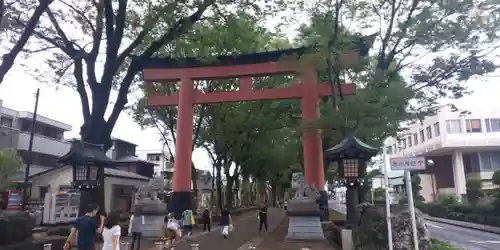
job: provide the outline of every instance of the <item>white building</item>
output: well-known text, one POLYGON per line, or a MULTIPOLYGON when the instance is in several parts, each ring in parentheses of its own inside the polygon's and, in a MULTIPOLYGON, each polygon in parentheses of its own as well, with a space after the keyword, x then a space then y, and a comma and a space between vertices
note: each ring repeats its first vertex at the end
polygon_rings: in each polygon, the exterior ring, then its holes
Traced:
POLYGON ((491 181, 493 172, 500 169, 500 109, 490 106, 467 109, 468 113, 453 112, 447 107, 441 109, 437 115, 427 118, 421 123, 416 124, 397 138, 390 138, 385 142, 389 147, 390 157, 417 156, 426 156, 434 161, 434 165, 429 167, 421 176, 424 197, 434 197, 438 194, 452 194, 462 198, 466 191, 466 178, 480 178, 483 183, 483 188, 487 190, 493 188, 491 181))
MULTIPOLYGON (((57 166, 57 158, 70 150, 70 143, 64 140, 64 133, 73 129, 70 125, 60 122, 38 114, 36 118, 36 123, 32 150, 30 174, 35 174, 53 167, 57 166)), ((27 161, 33 113, 25 111, 18 111, 4 107, 0 99, 0 148, 9 148, 16 149, 25 162, 27 161)))
POLYGON ((152 149, 150 150, 137 150, 136 153, 139 158, 143 159, 156 164, 154 169, 156 176, 160 176, 162 171, 167 171, 172 172, 173 170, 173 164, 171 160, 170 162, 170 155, 167 151, 160 149, 152 149))

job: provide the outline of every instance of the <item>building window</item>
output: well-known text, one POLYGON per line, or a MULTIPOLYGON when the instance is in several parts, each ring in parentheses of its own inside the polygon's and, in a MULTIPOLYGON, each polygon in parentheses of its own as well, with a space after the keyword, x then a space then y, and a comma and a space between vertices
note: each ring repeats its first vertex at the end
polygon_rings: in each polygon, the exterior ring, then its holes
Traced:
POLYGON ((500 168, 500 151, 485 151, 479 153, 480 163, 481 170, 499 170, 500 168))
POLYGON ((412 147, 412 137, 410 136, 409 135, 407 139, 408 143, 408 147, 412 147))
POLYGON ((403 149, 406 149, 407 148, 407 144, 406 139, 402 139, 402 145, 403 149))
POLYGON ((148 154, 147 156, 147 160, 150 161, 160 161, 161 157, 161 155, 159 154, 148 154))
POLYGON ((4 116, 3 116, 1 117, 0 118, 0 125, 8 127, 12 127, 13 123, 13 118, 8 117, 4 116))
POLYGON ((496 118, 494 119, 487 119, 485 120, 486 130, 488 132, 500 132, 500 118, 496 118))
POLYGON ((421 143, 422 142, 426 141, 425 140, 425 135, 424 130, 420 130, 421 143))
POLYGON ((393 143, 394 153, 397 153, 398 151, 398 149, 395 143, 394 145, 393 143))
POLYGON ((467 119, 465 120, 466 124, 466 132, 469 133, 480 133, 481 131, 481 120, 479 119, 467 119))
POLYGON ((434 129, 434 133, 435 137, 441 136, 440 135, 440 130, 439 123, 434 123, 433 127, 434 129))
POLYGON ((429 125, 426 129, 427 137, 428 139, 432 139, 432 130, 430 126, 429 125))
POLYGON ((452 120, 446 120, 446 131, 448 134, 452 134, 461 133, 461 122, 459 119, 456 119, 452 120))
POLYGON ((417 145, 418 143, 418 137, 417 133, 414 133, 413 136, 414 141, 414 145, 417 145))

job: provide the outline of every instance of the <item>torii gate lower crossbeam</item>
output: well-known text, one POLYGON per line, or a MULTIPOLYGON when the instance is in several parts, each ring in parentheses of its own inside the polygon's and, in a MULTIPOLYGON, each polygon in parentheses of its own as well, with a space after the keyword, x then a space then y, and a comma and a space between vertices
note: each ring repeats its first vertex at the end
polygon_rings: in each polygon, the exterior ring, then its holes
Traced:
MULTIPOLYGON (((257 75, 258 69, 267 70, 265 74, 291 72, 286 69, 271 71, 276 67, 274 63, 262 63, 248 69, 247 72, 242 72, 241 65, 210 67, 203 67, 184 69, 144 69, 144 78, 146 82, 166 80, 180 79, 180 85, 179 92, 168 96, 148 95, 148 106, 155 107, 178 105, 178 115, 176 135, 177 141, 175 151, 172 203, 174 212, 178 215, 190 206, 192 149, 193 118, 194 104, 265 100, 294 99, 301 99, 302 109, 302 119, 305 124, 320 118, 319 103, 319 96, 329 96, 333 93, 329 84, 318 84, 316 68, 301 70, 300 77, 302 81, 286 88, 256 90, 252 89, 253 81, 251 77, 257 75), (238 91, 226 92, 202 93, 195 90, 193 80, 206 78, 208 76, 221 78, 236 77, 240 78, 240 87, 238 91)), ((323 206, 328 206, 324 184, 323 153, 321 136, 317 130, 305 131, 303 136, 304 146, 304 167, 305 183, 314 184, 322 194, 323 206)), ((341 84, 342 95, 355 95, 355 84, 341 84)))

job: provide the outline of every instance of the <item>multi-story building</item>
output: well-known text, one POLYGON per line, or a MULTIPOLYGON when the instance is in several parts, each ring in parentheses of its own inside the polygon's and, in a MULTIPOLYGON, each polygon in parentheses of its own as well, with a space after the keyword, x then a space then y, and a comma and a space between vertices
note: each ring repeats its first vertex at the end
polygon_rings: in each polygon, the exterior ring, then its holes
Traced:
POLYGON ((139 158, 144 159, 150 162, 155 163, 155 175, 160 176, 161 176, 162 172, 164 171, 173 172, 173 163, 170 158, 170 154, 164 150, 160 149, 155 149, 151 150, 137 150, 137 154, 139 158))
POLYGON ((466 178, 478 178, 482 180, 483 189, 487 190, 494 188, 491 181, 493 172, 500 169, 500 110, 491 107, 478 107, 467 109, 467 112, 453 112, 448 108, 441 108, 437 115, 429 117, 411 127, 396 138, 390 138, 386 141, 391 157, 418 156, 426 156, 434 161, 434 165, 430 166, 421 175, 424 197, 432 199, 438 194, 453 194, 460 198, 466 194, 466 178))
MULTIPOLYGON (((31 163, 30 174, 35 174, 53 167, 57 166, 57 158, 69 151, 70 143, 64 140, 64 133, 73 129, 70 125, 45 117, 41 115, 37 115, 36 120, 31 158, 31 163)), ((0 148, 9 148, 16 149, 21 157, 26 162, 28 158, 28 153, 31 129, 32 125, 33 113, 25 111, 18 111, 4 107, 0 99, 0 148)))

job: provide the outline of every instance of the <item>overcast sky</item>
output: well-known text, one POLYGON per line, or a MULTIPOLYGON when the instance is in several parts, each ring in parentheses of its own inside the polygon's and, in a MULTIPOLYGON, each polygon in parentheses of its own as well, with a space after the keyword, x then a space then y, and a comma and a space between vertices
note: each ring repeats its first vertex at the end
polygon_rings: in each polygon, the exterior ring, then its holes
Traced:
MULTIPOLYGON (((39 114, 71 125, 73 127, 73 131, 67 134, 66 137, 73 137, 78 135, 82 120, 80 101, 77 93, 71 89, 64 87, 49 86, 45 84, 38 83, 23 71, 25 70, 19 66, 14 66, 0 86, 0 99, 2 99, 5 107, 21 111, 32 111, 35 101, 34 94, 37 88, 40 88, 39 114)), ((139 126, 133 122, 132 118, 127 113, 122 113, 113 131, 113 136, 132 142, 139 145, 138 149, 161 149, 160 137, 156 129, 141 130, 139 126)), ((474 90, 474 94, 456 102, 461 108, 465 108, 469 105, 479 106, 484 105, 491 105, 497 102, 500 91, 500 85, 495 83, 500 79, 495 77, 471 81, 467 83, 470 89, 474 90)), ((196 150, 193 155, 193 159, 197 168, 209 170, 211 167, 207 153, 202 150, 196 150)), ((290 28, 290 34, 298 26, 297 24, 290 28)), ((307 18, 302 17, 303 20, 307 18)))

